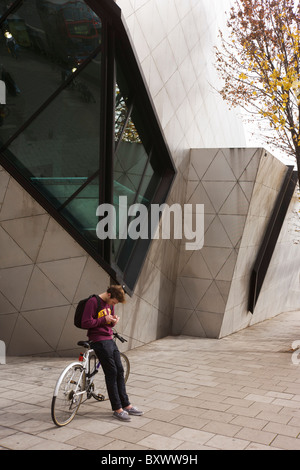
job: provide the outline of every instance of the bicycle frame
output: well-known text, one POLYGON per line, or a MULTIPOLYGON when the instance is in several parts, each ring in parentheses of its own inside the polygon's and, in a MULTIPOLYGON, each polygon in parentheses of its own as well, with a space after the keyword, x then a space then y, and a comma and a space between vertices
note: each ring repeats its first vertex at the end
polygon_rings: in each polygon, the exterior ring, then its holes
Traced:
POLYGON ((95 369, 92 373, 90 370, 90 355, 95 351, 92 349, 88 349, 82 356, 82 360, 70 363, 64 370, 58 380, 53 395, 57 396, 59 388, 60 388, 62 380, 66 372, 74 367, 79 366, 77 367, 83 368, 80 375, 80 379, 76 382, 80 383, 82 377, 85 372, 85 378, 87 379, 87 383, 85 385, 85 389, 82 391, 77 391, 77 386, 75 389, 74 397, 80 396, 87 392, 92 382, 97 370, 100 364, 101 363, 95 364, 95 369))

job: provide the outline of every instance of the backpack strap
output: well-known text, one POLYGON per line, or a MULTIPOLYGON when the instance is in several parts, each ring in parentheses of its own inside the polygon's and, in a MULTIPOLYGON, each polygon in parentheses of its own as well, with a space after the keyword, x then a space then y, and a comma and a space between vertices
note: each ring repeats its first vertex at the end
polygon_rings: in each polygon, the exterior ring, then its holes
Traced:
POLYGON ((96 294, 94 294, 89 297, 90 298, 95 297, 97 301, 97 310, 96 314, 98 315, 99 312, 101 308, 101 303, 100 296, 96 294))
MULTIPOLYGON (((89 297, 89 298, 96 297, 97 303, 97 311, 96 314, 97 312, 97 316, 101 308, 101 300, 99 295, 95 294, 94 294, 89 297)), ((112 307, 113 306, 109 306, 111 316, 112 314, 113 316, 112 307)))

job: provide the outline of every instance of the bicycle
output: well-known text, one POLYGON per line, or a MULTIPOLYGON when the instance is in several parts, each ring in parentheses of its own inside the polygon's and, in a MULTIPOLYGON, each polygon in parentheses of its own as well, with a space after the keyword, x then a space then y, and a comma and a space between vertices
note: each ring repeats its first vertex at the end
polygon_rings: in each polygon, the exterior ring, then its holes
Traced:
MULTIPOLYGON (((53 394, 51 406, 51 416, 53 421, 56 426, 61 427, 70 423, 75 416, 82 402, 85 392, 87 396, 86 401, 92 397, 96 400, 101 402, 108 399, 104 374, 102 370, 100 362, 91 346, 91 341, 80 341, 76 344, 85 348, 85 352, 80 354, 78 361, 73 362, 66 367, 58 378, 53 394)), ((126 383, 128 379, 130 371, 130 363, 128 358, 124 353, 120 353, 122 363, 124 370, 124 378, 126 383)), ((114 340, 119 339, 122 343, 128 341, 114 331, 114 340)))

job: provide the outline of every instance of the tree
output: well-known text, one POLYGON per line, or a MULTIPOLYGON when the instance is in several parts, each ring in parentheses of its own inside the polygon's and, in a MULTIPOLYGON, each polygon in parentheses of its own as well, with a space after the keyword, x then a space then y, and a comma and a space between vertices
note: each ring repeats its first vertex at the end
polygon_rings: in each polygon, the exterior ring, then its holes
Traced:
POLYGON ((260 126, 261 131, 267 144, 281 149, 285 154, 295 157, 298 169, 298 178, 300 182, 300 77, 299 73, 300 61, 300 5, 298 0, 235 0, 229 14, 227 21, 228 33, 227 37, 223 32, 219 31, 221 41, 220 46, 216 48, 216 67, 224 84, 220 92, 221 96, 233 107, 239 107, 246 110, 252 120, 256 120, 260 123, 268 123, 268 127, 264 129, 260 126))

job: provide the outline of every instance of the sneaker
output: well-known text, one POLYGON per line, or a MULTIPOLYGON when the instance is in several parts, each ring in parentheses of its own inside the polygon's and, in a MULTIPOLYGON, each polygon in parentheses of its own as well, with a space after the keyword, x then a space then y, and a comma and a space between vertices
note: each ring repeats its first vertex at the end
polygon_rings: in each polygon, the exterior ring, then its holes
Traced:
POLYGON ((132 406, 131 408, 127 408, 126 411, 129 415, 131 415, 140 416, 144 414, 144 413, 136 408, 137 407, 132 406))
POLYGON ((118 412, 115 411, 113 414, 114 417, 120 420, 125 421, 130 421, 131 419, 128 413, 129 412, 127 412, 123 410, 124 411, 118 412))

